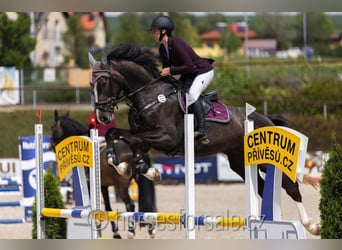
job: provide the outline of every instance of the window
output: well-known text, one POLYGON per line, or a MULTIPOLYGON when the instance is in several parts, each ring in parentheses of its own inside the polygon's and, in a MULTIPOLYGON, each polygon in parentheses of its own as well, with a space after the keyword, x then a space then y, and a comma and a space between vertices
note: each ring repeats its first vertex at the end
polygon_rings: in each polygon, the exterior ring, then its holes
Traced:
POLYGON ((44 25, 43 30, 44 34, 43 37, 46 41, 48 38, 48 19, 47 17, 44 21, 44 25))
POLYGON ((61 33, 60 29, 59 20, 55 20, 55 39, 56 41, 60 41, 61 39, 61 33))

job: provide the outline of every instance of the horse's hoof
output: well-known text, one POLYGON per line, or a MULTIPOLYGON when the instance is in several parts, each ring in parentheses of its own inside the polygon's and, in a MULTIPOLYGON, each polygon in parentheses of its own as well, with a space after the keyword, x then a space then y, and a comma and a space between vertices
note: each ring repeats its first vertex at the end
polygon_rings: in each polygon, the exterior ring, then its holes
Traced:
POLYGON ((128 163, 124 162, 122 162, 117 165, 114 164, 112 158, 108 158, 108 164, 114 168, 120 176, 124 176, 123 177, 128 179, 129 178, 132 176, 132 169, 128 163))
POLYGON ((313 223, 306 227, 306 228, 312 235, 316 235, 316 236, 320 235, 320 229, 321 227, 319 223, 313 223))
POLYGON ((146 178, 152 181, 159 182, 161 182, 162 178, 160 172, 155 168, 152 167, 148 169, 146 173, 143 174, 146 178))
POLYGON ((119 234, 114 234, 113 237, 115 239, 122 239, 121 235, 119 234))
POLYGON ((134 239, 135 235, 135 233, 136 232, 132 231, 129 230, 127 237, 129 239, 134 239))
POLYGON ((148 232, 151 239, 154 239, 156 235, 156 231, 154 227, 153 229, 148 229, 148 232))
POLYGON ((309 233, 313 235, 320 235, 320 227, 321 227, 319 223, 314 223, 312 222, 312 218, 308 218, 304 221, 302 221, 303 226, 304 226, 309 233))

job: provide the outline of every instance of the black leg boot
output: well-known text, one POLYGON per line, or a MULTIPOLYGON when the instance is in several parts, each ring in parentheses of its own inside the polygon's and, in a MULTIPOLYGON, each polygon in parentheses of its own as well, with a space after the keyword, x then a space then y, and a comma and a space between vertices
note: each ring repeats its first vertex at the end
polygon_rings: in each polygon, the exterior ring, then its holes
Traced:
POLYGON ((107 146, 106 150, 107 152, 108 163, 113 166, 118 165, 119 163, 119 161, 115 151, 114 140, 115 139, 112 135, 112 131, 115 131, 112 129, 110 129, 106 132, 105 137, 105 138, 107 146))
POLYGON ((107 153, 108 163, 113 166, 119 164, 119 161, 116 154, 114 145, 112 144, 114 143, 108 143, 107 141, 107 153))
POLYGON ((136 154, 134 158, 134 160, 136 164, 136 169, 137 169, 139 173, 144 174, 146 174, 148 170, 149 167, 146 162, 145 162, 142 154, 136 154))
POLYGON ((191 105, 195 116, 198 124, 198 129, 199 130, 195 131, 195 138, 201 141, 202 144, 207 144, 210 142, 207 136, 207 134, 205 124, 205 117, 203 108, 201 103, 198 99, 194 104, 191 105))

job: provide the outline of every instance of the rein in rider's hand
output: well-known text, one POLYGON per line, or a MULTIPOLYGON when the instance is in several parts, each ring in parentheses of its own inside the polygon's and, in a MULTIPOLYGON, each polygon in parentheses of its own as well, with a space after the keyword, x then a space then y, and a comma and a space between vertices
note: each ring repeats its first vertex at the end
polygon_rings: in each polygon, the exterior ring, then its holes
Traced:
POLYGON ((162 76, 166 76, 170 75, 170 67, 165 67, 167 68, 163 68, 160 74, 162 76))

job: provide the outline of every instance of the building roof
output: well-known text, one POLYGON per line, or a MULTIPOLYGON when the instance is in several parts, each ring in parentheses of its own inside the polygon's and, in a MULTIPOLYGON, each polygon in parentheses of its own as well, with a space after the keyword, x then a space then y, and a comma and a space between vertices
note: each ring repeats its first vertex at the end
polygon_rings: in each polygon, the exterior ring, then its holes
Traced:
POLYGON ((85 12, 81 14, 80 19, 79 21, 81 25, 84 29, 91 30, 95 28, 96 27, 99 15, 99 12, 85 12))
MULTIPOLYGON (((210 31, 202 34, 198 37, 203 41, 217 41, 220 39, 221 35, 220 31, 218 29, 214 29, 210 31)), ((241 23, 234 23, 230 25, 231 32, 232 30, 236 35, 236 36, 242 40, 245 38, 245 32, 244 27, 239 24, 241 23)), ((248 39, 253 38, 257 37, 257 36, 256 32, 250 29, 248 29, 247 33, 248 39)))
POLYGON ((342 32, 335 32, 331 34, 330 39, 330 40, 334 41, 338 41, 342 40, 342 32))
POLYGON ((212 30, 208 32, 201 34, 199 38, 202 40, 209 41, 216 41, 220 39, 221 35, 218 29, 213 29, 215 30, 212 30))
MULTIPOLYGON (((104 22, 105 28, 106 30, 107 28, 107 24, 106 19, 104 15, 104 12, 79 12, 80 17, 79 21, 80 25, 85 29, 83 30, 93 30, 96 28, 98 21, 99 18, 102 18, 104 22)), ((64 14, 66 18, 72 15, 73 15, 74 12, 64 12, 64 14)))
POLYGON ((248 48, 253 49, 270 50, 276 50, 277 46, 277 42, 276 39, 250 39, 247 44, 248 48))
MULTIPOLYGON (((238 38, 243 39, 244 39, 246 34, 245 35, 245 30, 247 27, 247 26, 246 22, 235 22, 230 25, 230 30, 234 32, 238 38)), ((257 37, 257 36, 256 32, 250 29, 248 29, 247 32, 247 37, 249 38, 253 38, 257 37)))

